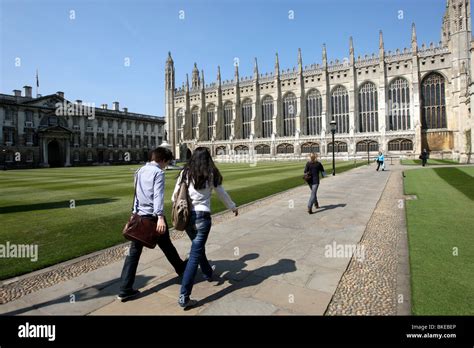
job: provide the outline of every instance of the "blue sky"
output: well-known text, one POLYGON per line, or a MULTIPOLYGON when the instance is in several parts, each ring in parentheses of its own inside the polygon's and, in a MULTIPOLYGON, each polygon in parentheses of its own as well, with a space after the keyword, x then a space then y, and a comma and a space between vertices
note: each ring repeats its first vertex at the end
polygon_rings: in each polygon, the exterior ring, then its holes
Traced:
POLYGON ((329 60, 347 58, 349 37, 353 36, 356 57, 378 52, 378 31, 383 30, 386 51, 410 46, 411 23, 416 22, 419 43, 439 42, 441 22, 446 0, 186 0, 4 0, 0 0, 0 92, 11 94, 13 89, 21 89, 25 85, 35 86, 35 71, 39 69, 40 93, 44 95, 61 90, 69 100, 81 99, 97 105, 119 101, 121 107, 128 107, 129 111, 157 115, 164 115, 164 67, 168 51, 172 52, 176 73, 176 85, 180 87, 187 73, 191 74, 193 63, 197 62, 199 69, 204 69, 206 84, 216 79, 217 65, 221 65, 222 80, 233 78, 234 58, 240 59, 240 76, 251 76, 253 69, 253 59, 257 56, 260 73, 273 71, 275 54, 278 50, 282 70, 296 65, 298 46, 302 49, 303 65, 321 62, 321 46, 326 42, 329 60), (21 58, 20 67, 15 66, 16 58, 21 58), (128 57, 131 66, 124 66, 128 57), (76 19, 70 19, 73 10, 76 19))

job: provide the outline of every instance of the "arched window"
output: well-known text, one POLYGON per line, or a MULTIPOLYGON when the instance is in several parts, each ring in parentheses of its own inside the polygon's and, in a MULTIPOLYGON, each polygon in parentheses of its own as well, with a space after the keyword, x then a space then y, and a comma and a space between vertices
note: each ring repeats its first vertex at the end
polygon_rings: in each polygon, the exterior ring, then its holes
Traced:
POLYGON ((229 102, 224 105, 224 139, 226 140, 230 139, 231 133, 232 135, 232 129, 233 111, 233 107, 232 103, 229 102))
POLYGON ((273 99, 271 96, 267 96, 263 98, 262 103, 262 136, 263 138, 267 138, 271 137, 273 130, 273 112, 274 114, 273 105, 273 99))
POLYGON ((306 100, 307 122, 307 135, 318 135, 321 133, 322 125, 322 99, 320 93, 316 90, 312 90, 307 96, 306 100))
POLYGON ((248 146, 242 145, 237 145, 239 146, 235 146, 234 151, 236 155, 244 155, 249 154, 249 150, 248 146))
POLYGON ((250 136, 251 132, 252 110, 252 101, 249 99, 247 99, 243 102, 242 107, 242 138, 247 140, 250 136))
POLYGON ((178 141, 182 141, 182 132, 184 121, 184 109, 180 108, 181 109, 178 109, 176 113, 177 127, 178 141))
POLYGON ((296 96, 292 93, 288 93, 283 99, 283 114, 284 136, 293 136, 295 133, 296 118, 297 110, 297 100, 296 96))
POLYGON ((422 90, 422 129, 430 129, 447 128, 445 101, 445 81, 443 76, 438 73, 432 73, 423 79, 421 90, 422 90))
POLYGON ((293 154, 294 152, 294 146, 291 144, 285 143, 277 146, 277 154, 293 154))
POLYGON ((75 162, 79 162, 80 160, 80 155, 79 151, 75 151, 73 155, 73 161, 75 162))
POLYGON ((412 151, 413 149, 413 143, 411 140, 407 139, 397 139, 390 141, 388 144, 388 150, 391 151, 412 151))
POLYGON ((110 162, 112 162, 114 159, 114 154, 112 150, 111 152, 110 150, 109 155, 108 157, 110 162))
MULTIPOLYGON (((347 144, 344 142, 340 142, 336 141, 335 144, 334 152, 338 153, 341 152, 347 152, 347 144)), ((328 144, 328 153, 332 153, 333 149, 333 144, 332 142, 328 144)))
POLYGON ((374 141, 361 141, 356 144, 356 152, 367 152, 367 150, 371 152, 374 152, 379 151, 379 146, 378 142, 374 141), (368 146, 368 150, 367 148, 368 146))
POLYGON ((397 78, 389 84, 388 99, 388 121, 387 128, 389 131, 406 130, 410 128, 410 93, 408 81, 403 78, 397 78))
POLYGON ((216 149, 216 155, 226 155, 227 153, 227 148, 224 146, 218 146, 216 149))
POLYGON ((198 107, 194 107, 192 110, 192 140, 197 139, 198 133, 198 127, 199 115, 199 111, 198 107))
POLYGON ((313 153, 317 153, 320 152, 320 145, 317 143, 312 142, 308 142, 301 145, 301 152, 305 154, 313 153))
POLYGON ((347 90, 344 86, 338 86, 333 89, 331 96, 331 112, 332 116, 337 123, 337 127, 336 129, 337 133, 349 133, 349 98, 347 90))
POLYGON ((255 150, 256 154, 262 155, 266 154, 270 154, 270 146, 265 144, 260 144, 255 146, 255 150))
POLYGON ((88 151, 87 154, 87 161, 93 161, 93 155, 91 151, 88 151))
POLYGON ((215 108, 214 104, 210 104, 207 108, 207 140, 212 140, 213 136, 214 136, 215 124, 214 125, 215 117, 215 108))
POLYGON ((359 89, 359 123, 358 121, 359 128, 359 132, 374 132, 378 131, 378 106, 377 89, 374 83, 366 82, 359 89))

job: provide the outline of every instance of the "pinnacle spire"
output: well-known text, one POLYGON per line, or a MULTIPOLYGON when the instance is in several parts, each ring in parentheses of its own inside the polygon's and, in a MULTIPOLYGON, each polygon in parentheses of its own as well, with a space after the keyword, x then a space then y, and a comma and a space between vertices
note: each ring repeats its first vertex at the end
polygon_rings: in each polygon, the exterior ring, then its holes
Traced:
POLYGON ((298 71, 301 72, 302 72, 303 68, 302 57, 301 48, 298 48, 298 71))
POLYGON ((323 66, 327 66, 327 53, 326 46, 324 43, 323 45, 322 58, 322 62, 323 66))
POLYGON ((278 53, 276 53, 275 62, 275 76, 279 76, 280 70, 279 62, 278 53))
POLYGON ((412 23, 412 33, 411 37, 412 49, 413 52, 416 52, 418 48, 417 44, 417 40, 416 29, 415 23, 412 23))

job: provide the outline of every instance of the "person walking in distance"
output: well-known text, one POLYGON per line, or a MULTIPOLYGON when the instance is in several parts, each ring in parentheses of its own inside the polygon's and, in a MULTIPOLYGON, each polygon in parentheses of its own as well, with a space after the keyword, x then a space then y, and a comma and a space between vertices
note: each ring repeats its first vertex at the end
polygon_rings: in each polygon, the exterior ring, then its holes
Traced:
POLYGON ((319 205, 317 197, 317 193, 319 186, 320 182, 320 178, 319 174, 321 173, 323 177, 325 172, 322 164, 317 159, 317 155, 314 153, 310 153, 309 160, 306 164, 304 171, 305 174, 311 174, 311 179, 308 183, 311 190, 311 194, 309 199, 307 209, 308 207, 308 213, 310 214, 314 213, 312 211, 313 204, 317 210, 319 209, 319 205))
MULTIPOLYGON (((187 261, 183 261, 171 241, 167 223, 164 214, 165 169, 173 157, 170 150, 162 147, 158 147, 150 152, 150 162, 135 172, 135 184, 136 188, 133 212, 145 218, 154 219, 157 224, 156 230, 159 236, 157 242, 158 245, 179 276, 183 274, 187 261)), ((143 247, 142 244, 136 241, 132 241, 130 246, 128 255, 125 259, 121 275, 121 284, 118 299, 124 302, 138 295, 140 291, 133 288, 136 272, 143 247)))
POLYGON ((189 223, 186 228, 186 232, 192 241, 189 259, 183 275, 178 304, 184 309, 191 307, 198 302, 190 298, 194 283, 194 279, 199 265, 204 276, 207 281, 212 281, 213 277, 213 270, 206 256, 205 250, 205 246, 211 227, 211 210, 210 203, 212 190, 216 191, 217 195, 227 208, 232 210, 237 217, 238 210, 235 204, 222 186, 223 178, 218 169, 215 165, 207 148, 203 147, 196 148, 189 161, 181 172, 177 181, 172 197, 173 201, 183 179, 188 184, 188 191, 191 202, 191 214, 189 223))
POLYGON ((379 171, 379 168, 382 167, 382 171, 384 171, 385 166, 384 163, 384 156, 382 152, 379 152, 378 156, 377 157, 377 166, 376 171, 379 171))
POLYGON ((427 159, 429 158, 429 155, 426 149, 423 149, 423 150, 420 156, 419 155, 419 159, 421 159, 422 163, 423 168, 427 163, 427 159))

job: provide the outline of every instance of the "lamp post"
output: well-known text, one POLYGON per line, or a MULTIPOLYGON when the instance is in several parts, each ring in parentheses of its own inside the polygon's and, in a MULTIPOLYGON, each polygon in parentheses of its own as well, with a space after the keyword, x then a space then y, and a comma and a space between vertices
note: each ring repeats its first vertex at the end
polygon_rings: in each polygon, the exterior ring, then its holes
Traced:
POLYGON ((333 144, 332 151, 332 162, 333 172, 332 174, 334 177, 335 173, 335 136, 336 128, 337 124, 335 120, 333 119, 334 120, 330 121, 330 128, 332 136, 332 146, 333 144))
POLYGON ((366 140, 367 152, 367 159, 368 165, 370 165, 369 154, 369 146, 370 140, 366 140))

